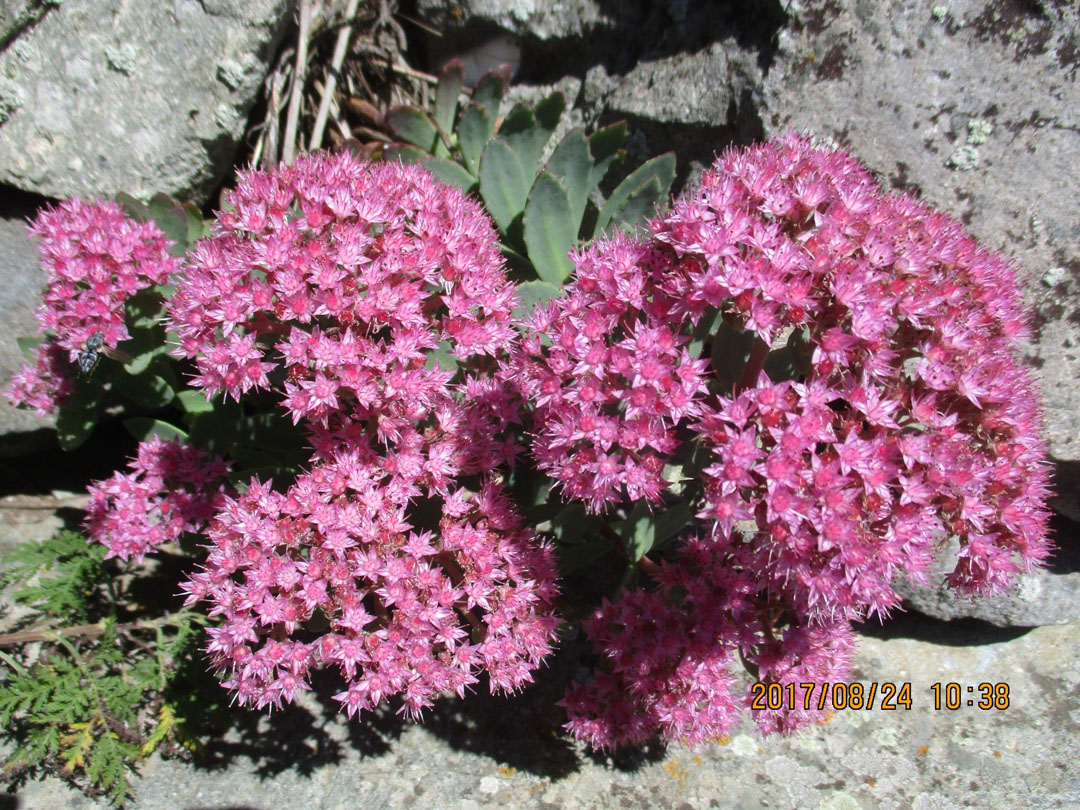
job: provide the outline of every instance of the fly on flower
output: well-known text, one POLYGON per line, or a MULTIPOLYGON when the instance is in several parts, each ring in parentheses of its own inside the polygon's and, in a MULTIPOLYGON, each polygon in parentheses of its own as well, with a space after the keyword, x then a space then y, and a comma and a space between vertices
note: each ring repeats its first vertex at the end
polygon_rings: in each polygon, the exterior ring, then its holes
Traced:
POLYGON ((77 364, 81 376, 91 376, 99 363, 102 355, 123 363, 129 362, 133 359, 131 355, 105 345, 102 331, 95 331, 87 340, 82 351, 77 355, 77 364))

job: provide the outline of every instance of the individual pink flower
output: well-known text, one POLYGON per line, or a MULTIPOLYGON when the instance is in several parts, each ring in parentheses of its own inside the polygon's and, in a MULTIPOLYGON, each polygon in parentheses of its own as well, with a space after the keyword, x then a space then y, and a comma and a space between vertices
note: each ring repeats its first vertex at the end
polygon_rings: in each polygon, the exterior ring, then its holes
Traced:
POLYGON ((138 560, 164 543, 177 541, 182 534, 200 532, 224 503, 229 465, 223 461, 177 441, 154 437, 140 443, 128 473, 117 472, 109 479, 92 483, 88 488, 90 499, 84 524, 91 541, 100 542, 108 548, 106 558, 115 557, 125 561, 132 557, 138 560))

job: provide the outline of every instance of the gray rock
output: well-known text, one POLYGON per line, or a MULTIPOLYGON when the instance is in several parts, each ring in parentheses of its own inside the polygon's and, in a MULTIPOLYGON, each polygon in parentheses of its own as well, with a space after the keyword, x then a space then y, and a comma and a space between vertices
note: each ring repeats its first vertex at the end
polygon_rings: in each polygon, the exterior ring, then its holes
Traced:
POLYGON ((0 182, 52 197, 109 195, 121 191, 145 198, 158 191, 202 202, 227 171, 266 72, 268 62, 287 22, 285 0, 207 0, 203 2, 127 3, 120 0, 67 0, 62 3, 5 0, 0 9, 0 41, 15 40, 0 55, 0 182))
POLYGON ((981 244, 1010 258, 1027 284, 1028 300, 1037 313, 1037 335, 1027 353, 1042 383, 1051 453, 1057 465, 1055 509, 1080 521, 1080 358, 1080 222, 1075 205, 1080 180, 1080 88, 1077 83, 1080 4, 1073 2, 1017 4, 1000 0, 953 0, 947 3, 792 2, 792 20, 780 33, 778 50, 765 80, 761 116, 768 135, 801 129, 846 145, 892 188, 913 191, 932 204, 962 219, 981 244))
POLYGON ((1019 577, 1015 586, 1009 592, 989 598, 962 598, 944 585, 944 575, 954 569, 958 544, 954 542, 942 557, 926 585, 911 584, 903 575, 894 580, 893 586, 904 599, 907 607, 925 615, 944 620, 967 618, 979 619, 1000 627, 1029 627, 1080 622, 1080 567, 1075 564, 1078 550, 1076 526, 1062 528, 1066 521, 1060 520, 1053 535, 1058 546, 1055 556, 1047 567, 1019 577))
MULTIPOLYGON (((4 279, 0 287, 0 392, 6 391, 13 376, 26 360, 17 343, 18 338, 36 334, 38 324, 34 316, 46 275, 39 269, 36 245, 28 239, 25 220, 21 217, 0 216, 0 279, 4 279)), ((54 420, 37 417, 32 411, 14 408, 4 396, 0 395, 0 436, 52 426, 54 420)))
POLYGON ((555 3, 544 0, 467 0, 463 2, 448 2, 444 0, 419 0, 417 7, 422 16, 441 27, 455 27, 465 20, 497 26, 517 36, 531 36, 542 39, 577 36, 584 30, 610 23, 611 16, 602 9, 605 4, 592 0, 565 0, 555 3))

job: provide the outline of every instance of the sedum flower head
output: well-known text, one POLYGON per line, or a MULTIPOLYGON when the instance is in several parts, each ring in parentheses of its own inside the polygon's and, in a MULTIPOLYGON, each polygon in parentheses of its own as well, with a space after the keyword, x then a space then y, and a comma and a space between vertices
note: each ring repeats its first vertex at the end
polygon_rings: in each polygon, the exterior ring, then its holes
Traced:
POLYGON ((153 222, 139 223, 127 216, 116 203, 105 201, 86 202, 74 199, 43 209, 29 227, 30 234, 39 237, 40 262, 47 275, 43 301, 36 314, 40 330, 49 335, 36 351, 34 363, 24 365, 5 394, 13 404, 31 407, 41 415, 55 411, 72 390, 76 361, 93 337, 104 347, 113 348, 130 337, 125 322, 125 303, 136 292, 165 282, 178 265, 168 251, 171 244, 153 222))
POLYGON ((318 463, 283 493, 255 479, 244 494, 228 501, 206 532, 212 543, 204 570, 187 582, 188 604, 204 599, 223 621, 210 631, 209 657, 241 704, 279 706, 308 686, 311 671, 324 668, 338 672, 343 688, 335 697, 350 716, 399 695, 405 714, 416 719, 438 694, 450 690, 462 695, 486 671, 492 692, 512 692, 532 681, 532 672, 551 651, 557 622, 551 604, 557 592, 552 548, 536 539, 496 483, 488 480, 477 493, 458 488, 425 504, 440 515, 436 532, 417 529, 410 504, 416 493, 416 472, 345 450, 318 463))
POLYGON ((366 420, 395 409, 395 403, 408 399, 418 409, 430 409, 450 377, 439 367, 425 368, 427 353, 439 348, 459 362, 506 350, 514 336, 509 315, 515 303, 512 285, 506 280, 493 226, 478 204, 456 189, 440 184, 423 168, 396 164, 367 164, 349 153, 304 155, 291 166, 242 174, 210 236, 195 246, 169 306, 179 344, 174 353, 194 359, 199 372, 195 382, 209 395, 222 391, 235 398, 252 389, 279 388, 292 419, 322 426, 334 414, 345 412, 366 420))
POLYGON ((167 441, 154 437, 139 444, 136 457, 130 464, 128 473, 117 472, 109 479, 92 483, 89 488, 90 499, 84 524, 90 540, 102 543, 109 549, 106 558, 115 557, 125 561, 132 557, 138 560, 164 543, 177 541, 183 534, 201 531, 224 502, 228 463, 174 440, 167 441))
MULTIPOLYGON (((635 335, 663 333, 673 348, 706 329, 712 367, 699 372, 691 355, 678 366, 696 369, 689 406, 667 407, 661 395, 652 417, 673 440, 692 430, 700 469, 693 506, 722 562, 741 571, 740 589, 757 594, 741 621, 754 632, 716 636, 757 666, 763 681, 841 679, 850 656, 850 622, 896 608, 895 576, 923 580, 947 539, 957 537, 962 551, 946 581, 964 595, 991 592, 1047 558, 1048 470, 1041 415, 1032 377, 1013 359, 1017 341, 1029 326, 1013 269, 977 245, 959 223, 906 196, 886 194, 850 155, 795 136, 722 155, 697 187, 651 224, 652 237, 635 245, 622 238, 596 244, 577 257, 579 273, 566 298, 542 310, 533 328, 551 330, 552 342, 526 341, 527 392, 537 420, 537 457, 567 493, 597 508, 628 496, 660 502, 666 481, 650 492, 598 487, 594 462, 625 446, 622 431, 603 435, 580 429, 582 379, 597 379, 607 408, 622 408, 618 349, 635 335), (716 321, 751 337, 756 350, 734 357, 713 326, 716 321), (629 280, 624 286, 591 282, 597 266, 612 266, 608 276, 629 280), (589 337, 579 323, 591 311, 609 316, 589 337), (720 384, 729 362, 743 373, 735 387, 720 384)), ((609 660, 601 679, 568 695, 571 731, 604 746, 635 738, 641 729, 697 740, 699 732, 665 724, 653 705, 670 688, 655 681, 666 670, 656 646, 625 646, 674 611, 699 632, 712 632, 687 597, 676 612, 662 589, 630 594, 597 614, 593 638, 609 660), (597 725, 598 707, 637 714, 639 725, 597 725)), ((644 450, 654 467, 687 462, 672 440, 632 449, 635 462, 644 450)), ((814 718, 809 713, 773 712, 757 717, 763 729, 787 732, 814 718)), ((653 356, 639 350, 625 369, 637 376, 653 356)))

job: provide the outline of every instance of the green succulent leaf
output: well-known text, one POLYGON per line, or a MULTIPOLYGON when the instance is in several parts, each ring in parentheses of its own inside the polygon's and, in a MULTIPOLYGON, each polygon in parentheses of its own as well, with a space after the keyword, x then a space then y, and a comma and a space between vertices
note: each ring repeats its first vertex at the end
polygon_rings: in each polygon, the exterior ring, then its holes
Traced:
POLYGON ((127 398, 141 407, 149 409, 155 409, 163 407, 173 400, 174 394, 172 386, 163 376, 149 371, 135 375, 124 373, 118 373, 113 376, 113 384, 116 389, 127 398))
POLYGON ((26 360, 32 362, 36 361, 35 355, 38 348, 49 339, 46 335, 39 334, 30 336, 16 338, 17 345, 26 360))
POLYGON ((519 320, 523 320, 530 315, 537 304, 559 297, 563 291, 562 287, 545 281, 526 281, 517 285, 517 291, 520 303, 514 312, 514 317, 519 320))
POLYGON ((176 393, 176 400, 187 414, 193 414, 208 413, 213 411, 214 407, 213 403, 207 400, 203 392, 195 389, 186 389, 176 393))
POLYGON ((464 82, 464 66, 460 59, 453 59, 443 67, 435 92, 435 121, 445 135, 453 131, 458 102, 464 82))
POLYGON ((383 159, 390 162, 399 161, 405 165, 419 164, 431 156, 422 150, 415 147, 402 144, 394 144, 384 147, 383 152, 383 159))
MULTIPOLYGON (((620 121, 597 130, 589 137, 590 150, 593 160, 598 168, 606 163, 604 162, 618 159, 625 152, 621 148, 625 142, 628 132, 626 123, 620 121)), ((606 173, 607 166, 603 169, 606 173)))
POLYGON ((555 93, 538 102, 534 110, 522 104, 516 105, 508 114, 499 130, 499 136, 505 139, 514 151, 526 177, 531 181, 538 173, 540 159, 544 149, 556 128, 565 108, 565 100, 561 93, 555 93))
POLYGON ((152 219, 151 211, 147 205, 133 196, 124 192, 119 192, 114 197, 115 201, 127 215, 139 222, 146 222, 152 219))
POLYGON ((432 119, 424 112, 416 107, 406 106, 398 106, 390 109, 386 115, 386 123, 397 136, 408 143, 418 147, 428 154, 434 154, 436 143, 439 139, 439 133, 432 119))
POLYGON ((654 546, 657 536, 657 527, 649 508, 641 502, 637 502, 630 515, 621 525, 620 535, 623 539, 628 558, 635 563, 647 554, 654 546))
POLYGON ((471 101, 484 110, 493 127, 497 120, 502 99, 504 95, 506 86, 511 78, 513 70, 510 65, 502 65, 484 73, 478 80, 472 91, 471 101))
POLYGON ((750 330, 737 330, 730 326, 721 318, 712 335, 712 340, 710 359, 714 379, 720 390, 728 394, 741 379, 756 340, 756 334, 750 330))
POLYGON ((56 421, 58 441, 62 449, 69 451, 80 447, 88 438, 97 422, 100 406, 101 388, 90 379, 80 378, 76 383, 74 390, 58 409, 56 421))
POLYGON ((479 167, 479 183, 480 193, 487 207, 501 230, 507 231, 515 220, 524 210, 533 179, 532 175, 526 173, 516 152, 507 140, 498 137, 489 142, 482 155, 479 167))
POLYGON ((578 544, 558 544, 555 548, 558 569, 561 576, 566 576, 594 562, 614 549, 614 541, 610 538, 603 535, 596 535, 592 540, 578 544))
POLYGON ((559 286, 573 271, 574 267, 568 255, 576 237, 580 218, 575 219, 566 186, 556 177, 545 171, 537 179, 529 195, 524 214, 524 237, 530 259, 542 281, 559 286))
POLYGON ((652 213, 660 199, 668 193, 675 176, 675 157, 673 153, 666 153, 646 162, 626 178, 615 188, 602 209, 597 221, 596 232, 601 233, 611 225, 629 230, 638 226, 652 213))
POLYGON ((477 179, 458 163, 446 158, 430 157, 421 161, 421 165, 428 169, 439 181, 467 192, 473 189, 477 183, 477 179))
POLYGON ((481 156, 486 145, 491 139, 494 132, 494 121, 489 115, 485 108, 475 103, 470 103, 462 111, 457 130, 458 143, 466 169, 474 175, 478 175, 481 156))
POLYGON ((155 436, 167 441, 176 439, 185 442, 189 439, 187 432, 165 421, 146 417, 136 417, 124 420, 123 426, 131 435, 140 441, 146 441, 155 436))
POLYGON ((592 187, 593 160, 589 147, 589 142, 581 129, 575 129, 568 133, 557 146, 547 163, 545 171, 557 178, 566 186, 568 199, 570 204, 571 216, 576 224, 581 223, 592 187))

